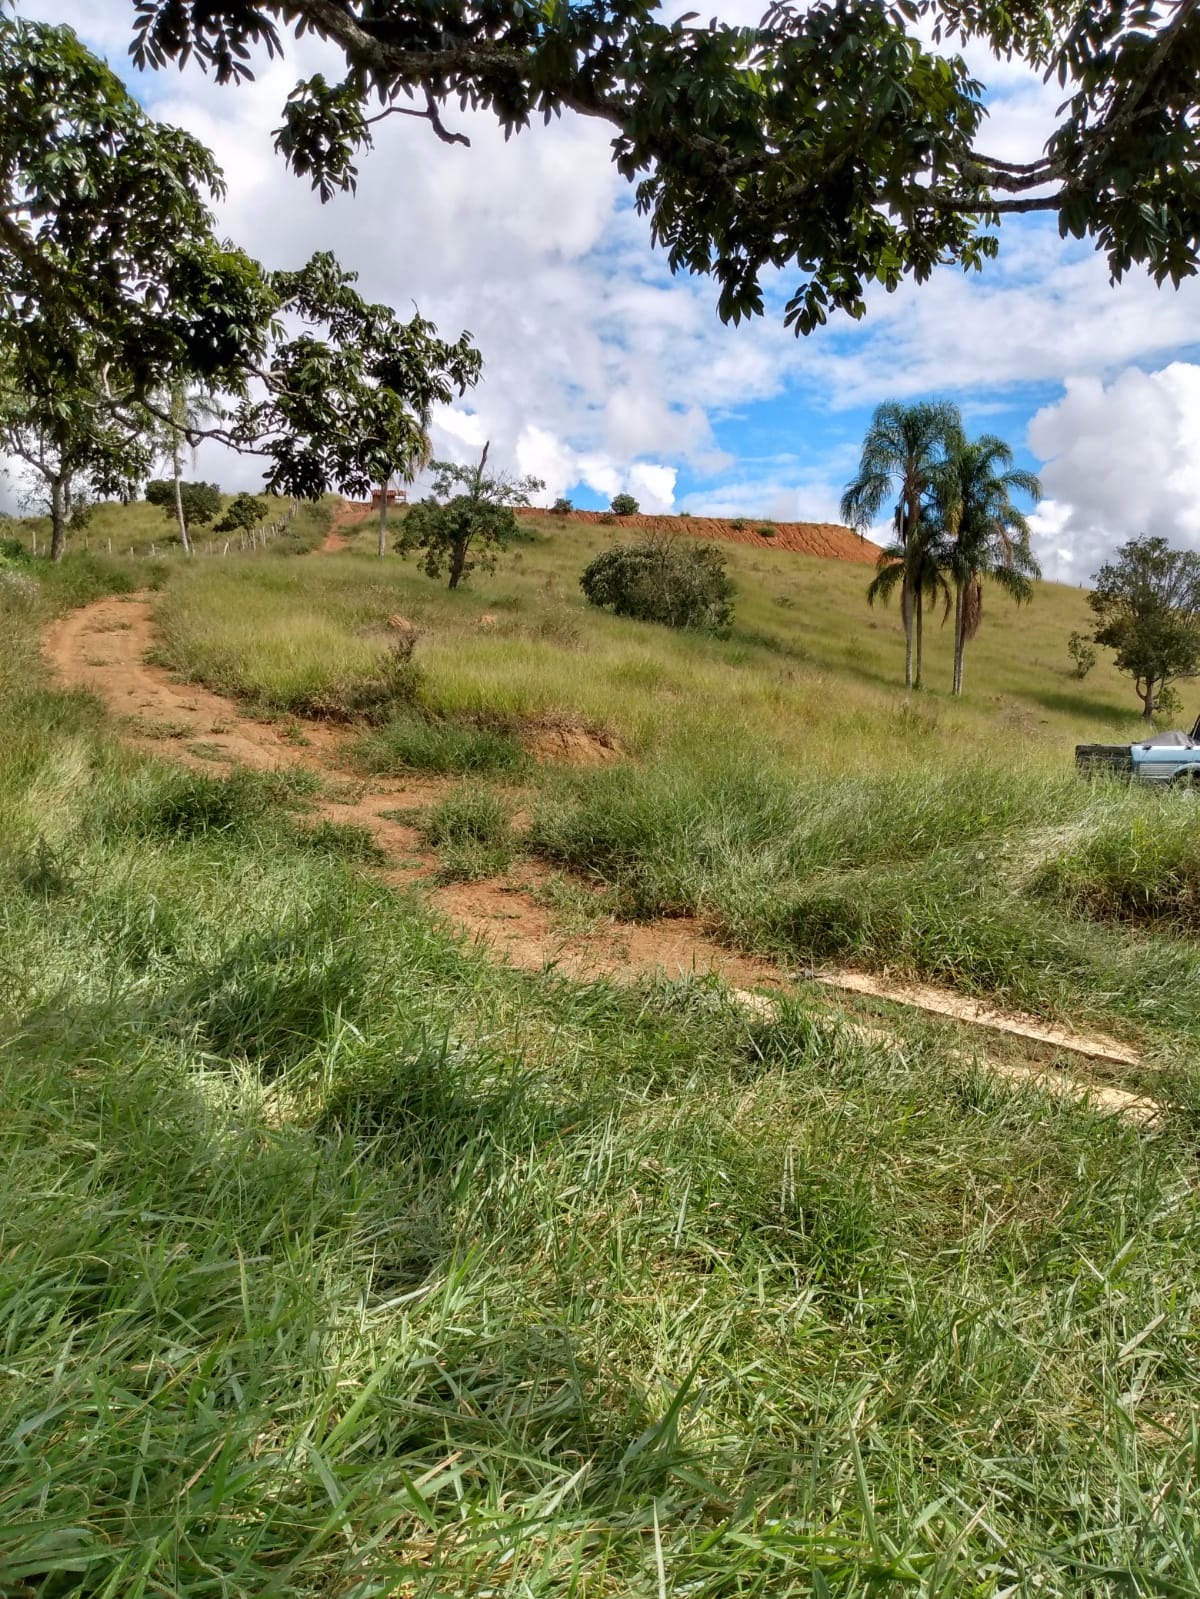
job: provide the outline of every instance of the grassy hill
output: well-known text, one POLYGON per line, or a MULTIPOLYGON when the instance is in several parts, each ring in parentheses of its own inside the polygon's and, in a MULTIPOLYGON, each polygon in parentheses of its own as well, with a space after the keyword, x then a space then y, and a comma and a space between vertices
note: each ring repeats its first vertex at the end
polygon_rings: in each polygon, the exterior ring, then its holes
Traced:
MULTIPOLYGON (((1194 798, 1080 784, 1070 765, 1075 738, 1128 736, 1134 697, 1106 667, 1075 683, 1064 641, 1087 617, 1084 595, 1044 585, 1027 611, 991 602, 959 703, 949 700, 949 637, 930 638, 927 694, 904 697, 898 618, 864 606, 865 569, 732 545, 738 624, 724 642, 623 622, 584 607, 577 573, 611 529, 546 526, 503 568, 453 595, 399 560, 370 558, 368 526, 342 555, 112 562, 93 553, 0 568, 6 649, 0 660, 0 1130, 10 1178, 0 1199, 0 1592, 72 1595, 698 1596, 702 1599, 1177 1595, 1198 1592, 1196 1336, 1200 865, 1194 798), (615 983, 509 970, 454 936, 417 893, 387 887, 352 834, 305 826, 312 788, 293 772, 208 776, 129 748, 92 699, 47 681, 36 640, 56 610, 153 581, 163 660, 308 738, 305 711, 343 728, 360 771, 461 773, 450 802, 511 829, 510 844, 601 895, 605 916, 696 910, 731 944, 775 952, 794 973, 831 954, 1013 1000, 1047 1016, 1103 1022, 1144 1049, 1141 1081, 1167 1103, 1153 1131, 984 1070, 955 1031, 889 1012, 885 1035, 831 1019, 802 982, 773 1015, 746 1009, 709 981, 615 983), (540 732, 575 728, 594 766, 546 760, 540 732), (397 614, 420 630, 410 663, 396 658, 397 614)), ((444 863, 462 878, 489 867, 468 849, 444 863)))

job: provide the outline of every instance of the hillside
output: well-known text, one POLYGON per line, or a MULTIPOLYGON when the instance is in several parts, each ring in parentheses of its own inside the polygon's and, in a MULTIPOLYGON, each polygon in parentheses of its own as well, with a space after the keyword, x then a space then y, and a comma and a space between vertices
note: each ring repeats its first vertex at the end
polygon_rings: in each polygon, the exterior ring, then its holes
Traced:
POLYGON ((1200 1118, 1200 866, 1193 797, 1080 783, 1070 766, 1073 737, 1135 729, 1133 694, 1109 667, 1071 679, 1064 640, 1086 618, 1085 596, 1046 584, 1020 613, 989 598, 960 703, 948 697, 949 639, 930 625, 928 692, 904 696, 898 617, 866 607, 864 565, 730 543, 738 616, 727 640, 626 622, 585 606, 577 575, 613 528, 544 518, 499 566, 453 594, 409 563, 372 556, 373 526, 347 522, 322 554, 315 520, 303 553, 7 561, 0 569, 0 880, 0 1133, 8 1162, 0 1300, 6 1309, 0 1586, 72 1599, 97 1592, 467 1595, 865 1596, 1066 1593, 1188 1592, 1197 1524, 1191 1411, 1200 1376, 1189 1283, 1200 1270, 1195 1150, 1200 1118))
MULTIPOLYGON (((774 521, 768 518, 725 519, 681 514, 677 516, 637 514, 617 518, 606 512, 573 511, 561 519, 567 526, 577 522, 630 528, 660 534, 684 534, 701 539, 727 541, 765 549, 770 548, 859 564, 875 564, 881 548, 843 525, 824 523, 774 521)), ((554 513, 546 511, 523 511, 521 515, 528 518, 553 517, 554 513)))

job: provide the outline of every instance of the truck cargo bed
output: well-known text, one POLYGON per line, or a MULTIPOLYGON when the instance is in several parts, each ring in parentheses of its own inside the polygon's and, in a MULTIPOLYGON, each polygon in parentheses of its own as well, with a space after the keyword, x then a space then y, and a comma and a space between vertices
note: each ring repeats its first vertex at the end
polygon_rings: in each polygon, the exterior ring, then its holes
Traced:
POLYGON ((1091 775, 1100 775, 1107 773, 1127 775, 1133 770, 1132 754, 1130 745, 1081 744, 1076 746, 1075 753, 1076 766, 1081 772, 1091 775))

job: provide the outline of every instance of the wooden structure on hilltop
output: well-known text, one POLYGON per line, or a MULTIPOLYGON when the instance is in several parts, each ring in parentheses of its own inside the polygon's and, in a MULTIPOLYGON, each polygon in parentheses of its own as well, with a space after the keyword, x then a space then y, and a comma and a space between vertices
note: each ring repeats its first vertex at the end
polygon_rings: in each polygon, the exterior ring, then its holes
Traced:
MULTIPOLYGON (((389 509, 395 505, 407 505, 407 492, 403 489, 394 489, 388 488, 386 492, 386 502, 389 509)), ((379 510, 384 493, 383 488, 371 488, 371 509, 379 510)))

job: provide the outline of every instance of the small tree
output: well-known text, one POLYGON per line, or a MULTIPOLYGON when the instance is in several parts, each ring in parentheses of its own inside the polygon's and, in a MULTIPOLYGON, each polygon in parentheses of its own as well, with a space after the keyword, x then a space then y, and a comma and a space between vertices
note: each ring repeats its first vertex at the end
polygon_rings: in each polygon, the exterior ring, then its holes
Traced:
POLYGON ((532 494, 540 491, 544 484, 534 477, 515 478, 503 473, 490 474, 485 470, 490 446, 485 443, 479 462, 473 468, 446 462, 434 462, 434 494, 410 509, 397 542, 399 551, 422 550, 425 573, 435 578, 448 568, 450 589, 455 589, 478 567, 489 571, 495 565, 496 554, 518 536, 519 530, 513 508, 530 506, 532 494))
POLYGON ((265 520, 269 509, 268 502, 261 498, 243 492, 236 495, 230 503, 220 521, 215 523, 214 530, 219 533, 240 531, 256 527, 265 520))
POLYGON ((1133 678, 1146 721, 1150 721, 1171 680, 1194 675, 1200 667, 1200 554, 1172 549, 1161 537, 1142 537, 1120 547, 1115 562, 1106 563, 1095 576, 1089 602, 1098 619, 1093 641, 1114 651, 1118 669, 1133 678))
POLYGON ((1074 676, 1082 681, 1095 666, 1097 659, 1097 653, 1087 634, 1075 630, 1069 637, 1067 648, 1074 665, 1074 676))
POLYGON ((166 520, 178 522, 182 517, 183 539, 186 549, 191 528, 211 523, 220 510, 220 490, 218 484, 168 479, 151 479, 146 486, 145 497, 148 503, 161 506, 166 520))
POLYGON ((618 615, 684 628, 702 629, 720 634, 727 633, 733 617, 733 585, 726 572, 725 557, 717 548, 665 535, 657 535, 632 544, 619 545, 601 553, 585 568, 580 581, 586 599, 594 605, 610 608, 618 615))
POLYGON ((639 510, 639 502, 629 493, 619 493, 612 498, 610 505, 610 510, 614 515, 623 516, 629 516, 637 514, 639 510))
POLYGON ((574 509, 573 503, 569 498, 563 497, 559 497, 555 501, 552 507, 552 514, 562 516, 572 513, 574 509))
POLYGON ((50 558, 57 563, 65 555, 68 533, 87 525, 91 499, 108 495, 130 496, 150 460, 141 441, 97 418, 93 407, 83 402, 78 392, 72 398, 80 403, 63 403, 56 413, 50 411, 31 420, 22 400, 0 384, 0 447, 25 467, 24 502, 29 509, 48 514, 51 520, 50 558))

